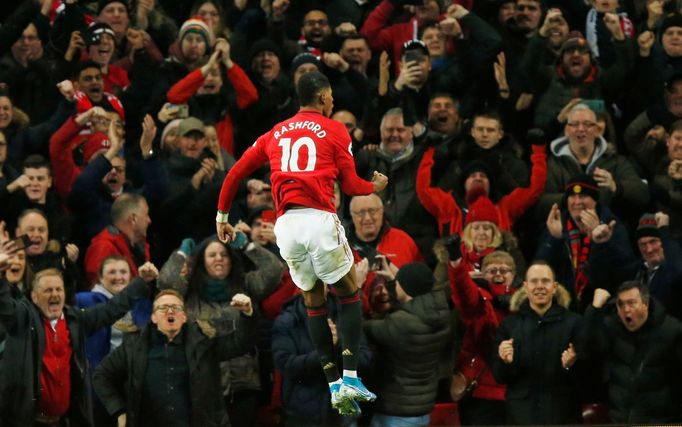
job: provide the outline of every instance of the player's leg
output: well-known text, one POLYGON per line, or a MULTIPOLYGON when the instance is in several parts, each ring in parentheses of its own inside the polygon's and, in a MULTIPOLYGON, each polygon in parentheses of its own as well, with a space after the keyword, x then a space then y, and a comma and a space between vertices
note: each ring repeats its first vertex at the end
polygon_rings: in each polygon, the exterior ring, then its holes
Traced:
POLYGON ((341 393, 342 380, 337 366, 333 343, 333 339, 329 325, 327 320, 328 316, 325 291, 325 285, 322 281, 318 280, 310 291, 304 291, 304 300, 307 311, 308 319, 308 329, 311 340, 318 353, 324 374, 329 385, 330 389, 332 407, 338 410, 341 415, 360 415, 360 408, 351 397, 345 397, 341 393))
POLYGON ((372 401, 376 399, 376 395, 368 390, 357 376, 357 369, 360 343, 362 335, 362 304, 359 294, 359 289, 356 282, 355 269, 352 265, 350 269, 334 286, 340 301, 339 326, 339 334, 343 347, 342 353, 343 361, 343 384, 341 394, 359 401, 372 401))
POLYGON ((328 321, 325 291, 325 285, 316 275, 312 257, 308 251, 310 240, 315 238, 319 234, 319 230, 314 229, 316 216, 311 216, 297 211, 293 213, 287 213, 278 218, 274 231, 276 235, 280 253, 287 263, 293 282, 303 291, 304 301, 308 316, 308 329, 311 340, 319 356, 323 371, 330 387, 332 406, 343 415, 356 415, 360 413, 360 408, 351 398, 343 397, 340 392, 342 382, 335 356, 332 336, 328 321))
POLYGON ((304 291, 303 295, 308 317, 308 329, 311 340, 318 353, 327 382, 331 384, 339 381, 341 377, 336 362, 336 358, 334 354, 333 340, 327 319, 328 319, 328 313, 324 288, 324 283, 318 280, 310 291, 304 291))

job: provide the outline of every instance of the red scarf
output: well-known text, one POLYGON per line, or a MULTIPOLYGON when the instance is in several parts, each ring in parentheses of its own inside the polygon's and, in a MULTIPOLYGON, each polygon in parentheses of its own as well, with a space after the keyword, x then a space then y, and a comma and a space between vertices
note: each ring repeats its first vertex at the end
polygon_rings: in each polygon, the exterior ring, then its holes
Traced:
POLYGON ((573 269, 575 273, 575 289, 577 297, 580 299, 582 294, 589 280, 587 260, 589 255, 590 247, 590 240, 589 235, 581 236, 581 233, 578 227, 574 225, 570 217, 567 221, 567 229, 571 252, 571 258, 573 269))

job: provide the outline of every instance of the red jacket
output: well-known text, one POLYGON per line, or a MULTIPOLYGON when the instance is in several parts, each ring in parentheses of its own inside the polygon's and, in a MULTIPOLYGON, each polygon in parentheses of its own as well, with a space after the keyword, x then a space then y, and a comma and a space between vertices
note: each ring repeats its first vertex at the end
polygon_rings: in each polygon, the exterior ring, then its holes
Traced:
POLYGON ((49 151, 52 170, 54 187, 60 197, 64 200, 69 195, 73 184, 80 174, 83 169, 74 162, 72 153, 74 148, 87 142, 95 134, 79 134, 84 127, 75 122, 75 117, 71 117, 54 133, 50 139, 49 151))
MULTIPOLYGON (((227 71, 227 76, 236 93, 237 99, 237 108, 242 109, 258 101, 258 93, 255 87, 241 67, 235 63, 233 67, 227 71)), ((186 104, 189 100, 203 84, 205 79, 200 68, 195 70, 173 85, 167 93, 167 101, 174 104, 186 104)), ((230 116, 227 113, 220 122, 216 123, 216 129, 220 145, 230 154, 234 154, 233 141, 233 124, 230 116)))
MULTIPOLYGON (((469 273, 471 267, 462 261, 456 269, 448 264, 448 271, 450 282, 452 300, 466 328, 456 366, 470 380, 478 378, 478 385, 471 394, 477 398, 503 401, 505 398, 506 386, 496 382, 489 367, 486 362, 494 345, 496 329, 508 312, 494 308, 491 301, 493 296, 490 292, 476 285, 469 273)), ((515 289, 511 288, 500 293, 512 294, 515 289)))
MULTIPOLYGON (((431 186, 431 170, 434 163, 434 148, 429 148, 424 154, 418 169, 416 181, 416 189, 417 195, 424 208, 435 217, 441 234, 445 225, 449 224, 450 234, 455 233, 461 234, 464 224, 464 216, 453 195, 439 188, 431 186)), ((532 165, 530 186, 517 188, 499 200, 495 206, 498 213, 500 231, 510 231, 516 219, 537 201, 543 192, 547 175, 547 164, 545 146, 533 145, 531 159, 532 165)))
MULTIPOLYGON (((402 55, 402 48, 405 42, 414 39, 419 39, 418 34, 418 30, 422 23, 419 23, 414 17, 407 22, 391 24, 389 20, 393 14, 395 7, 389 0, 382 0, 370 13, 361 28, 360 34, 367 38, 370 49, 376 52, 386 51, 393 59, 394 71, 394 75, 398 75, 400 68, 400 59, 402 55)), ((471 10, 473 6, 473 0, 458 0, 453 3, 462 4, 467 10, 471 10)))
MULTIPOLYGON (((133 259, 129 244, 129 240, 126 236, 113 226, 109 226, 96 235, 92 240, 90 245, 87 250, 84 263, 88 282, 93 285, 99 282, 99 269, 103 260, 109 256, 118 255, 125 257, 127 259, 131 269, 131 278, 138 275, 137 267, 133 259)), ((149 244, 144 241, 145 262, 150 260, 149 244)))
MULTIPOLYGON (((385 255, 389 261, 399 268, 408 263, 419 262, 423 261, 422 255, 413 239, 405 232, 393 227, 387 226, 381 237, 376 249, 378 253, 385 255)), ((370 271, 367 276, 365 281, 362 285, 362 291, 364 295, 363 302, 365 313, 369 313, 369 298, 371 291, 371 286, 375 279, 375 273, 370 271)), ((354 263, 360 262, 362 259, 357 251, 353 248, 354 263)))
POLYGON ((108 65, 107 73, 102 73, 104 88, 105 92, 115 93, 119 93, 126 89, 130 84, 128 75, 128 71, 119 66, 112 64, 108 65))

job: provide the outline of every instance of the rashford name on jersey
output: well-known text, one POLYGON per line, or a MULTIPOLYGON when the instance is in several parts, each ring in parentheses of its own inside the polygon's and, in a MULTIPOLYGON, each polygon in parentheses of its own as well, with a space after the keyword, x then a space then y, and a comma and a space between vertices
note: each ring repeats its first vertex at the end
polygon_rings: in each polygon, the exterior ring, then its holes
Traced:
POLYGON ((281 126, 280 130, 274 132, 274 138, 278 139, 290 130, 305 129, 311 130, 318 138, 322 138, 326 137, 327 133, 317 122, 305 120, 307 121, 303 121, 291 122, 286 126, 281 126))

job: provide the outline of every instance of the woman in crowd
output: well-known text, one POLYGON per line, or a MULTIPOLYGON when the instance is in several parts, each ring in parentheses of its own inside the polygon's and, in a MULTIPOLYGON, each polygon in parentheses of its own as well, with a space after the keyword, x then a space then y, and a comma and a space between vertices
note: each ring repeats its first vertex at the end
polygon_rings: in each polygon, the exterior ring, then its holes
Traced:
MULTIPOLYGON (((244 251, 225 245, 215 237, 210 237, 194 248, 188 240, 183 241, 180 251, 173 254, 162 270, 159 281, 160 289, 174 288, 184 295, 187 315, 190 322, 196 321, 207 335, 224 334, 232 332, 234 323, 240 314, 229 306, 234 294, 243 293, 251 297, 254 303, 259 302, 275 290, 280 281, 283 269, 283 265, 275 255, 258 245, 250 243, 245 246, 244 251), (190 268, 184 278, 180 273, 185 263, 187 253, 193 254, 190 268)), ((260 389, 260 384, 256 348, 252 352, 229 360, 221 364, 223 392, 232 426, 250 426, 254 424, 260 389)))

